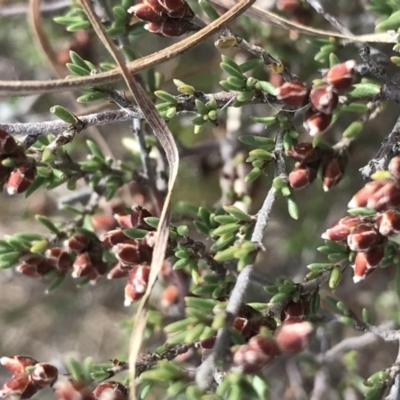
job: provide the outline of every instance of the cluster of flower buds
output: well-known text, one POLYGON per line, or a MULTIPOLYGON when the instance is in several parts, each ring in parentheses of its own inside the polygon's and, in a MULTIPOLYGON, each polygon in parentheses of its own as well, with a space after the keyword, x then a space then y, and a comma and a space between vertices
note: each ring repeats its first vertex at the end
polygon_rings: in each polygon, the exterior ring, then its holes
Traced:
POLYGON ((145 209, 137 205, 133 206, 130 214, 117 214, 115 216, 120 228, 101 234, 100 239, 104 244, 110 248, 118 260, 108 274, 108 279, 115 279, 124 277, 128 278, 125 288, 125 305, 128 306, 133 302, 139 300, 144 294, 146 290, 150 271, 150 265, 156 234, 152 227, 146 224, 144 219, 152 215, 145 209), (138 239, 132 239, 125 235, 123 229, 134 228, 150 231, 142 238, 138 239))
POLYGON ((0 391, 0 397, 5 397, 14 396, 23 399, 31 398, 38 390, 54 384, 58 378, 58 371, 56 367, 48 363, 40 363, 32 358, 25 356, 13 356, 11 357, 1 357, 0 362, 12 373, 12 377, 5 383, 0 391))
POLYGON ((344 155, 340 154, 335 154, 331 149, 323 150, 318 147, 313 147, 311 143, 305 142, 301 142, 287 150, 286 154, 297 162, 288 177, 290 186, 294 189, 301 189, 307 186, 316 179, 319 168, 322 168, 322 174, 323 188, 326 192, 339 183, 344 174, 345 166, 345 162, 344 155))
POLYGON ((343 63, 334 66, 328 70, 324 76, 324 83, 309 90, 303 82, 297 81, 286 82, 275 90, 276 97, 287 105, 294 108, 299 108, 308 104, 311 106, 304 115, 304 126, 312 138, 326 130, 330 124, 332 119, 332 113, 337 106, 339 101, 339 94, 348 89, 352 83, 355 71, 355 63, 352 59, 343 63))
POLYGON ((36 173, 36 164, 34 159, 27 156, 22 148, 18 145, 13 137, 3 130, 0 130, 0 185, 2 186, 6 184, 8 193, 12 195, 21 193, 27 190, 34 180, 36 173))
POLYGON ((19 259, 20 262, 16 269, 19 273, 35 278, 42 277, 51 271, 54 271, 59 276, 65 275, 70 270, 73 278, 86 277, 90 279, 91 283, 95 283, 100 276, 105 274, 108 268, 108 264, 102 260, 103 246, 100 241, 82 234, 79 233, 72 236, 64 242, 64 247, 54 247, 47 249, 44 255, 36 253, 23 253, 19 259))
POLYGON ((376 210, 377 212, 400 207, 400 156, 396 156, 389 162, 388 171, 391 177, 372 181, 367 183, 364 187, 355 194, 348 205, 349 208, 360 207, 364 207, 376 210))
POLYGON ((354 271, 353 281, 356 283, 364 279, 374 268, 378 267, 384 256, 386 238, 400 233, 400 212, 395 210, 388 210, 373 216, 365 217, 356 215, 352 216, 347 216, 339 220, 330 228, 323 233, 322 238, 333 241, 347 243, 348 248, 356 254, 353 267, 354 271))
POLYGON ((127 12, 134 15, 138 18, 149 23, 145 24, 145 29, 160 36, 172 37, 176 37, 197 29, 191 22, 194 17, 194 13, 185 0, 143 0, 143 1, 129 8, 127 12))
POLYGON ((293 319, 285 322, 276 330, 273 337, 268 337, 260 335, 253 336, 247 343, 240 346, 235 350, 233 357, 233 364, 245 373, 250 374, 258 373, 261 369, 272 361, 274 357, 281 353, 294 354, 303 351, 307 343, 309 335, 312 331, 312 325, 308 322, 304 322, 293 319))

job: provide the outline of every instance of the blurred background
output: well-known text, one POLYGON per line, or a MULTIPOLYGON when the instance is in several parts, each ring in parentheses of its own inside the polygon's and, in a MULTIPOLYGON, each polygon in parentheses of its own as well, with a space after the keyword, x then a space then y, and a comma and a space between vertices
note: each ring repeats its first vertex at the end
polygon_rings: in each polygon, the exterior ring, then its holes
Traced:
MULTIPOLYGON (((123 280, 108 281, 103 277, 95 284, 79 288, 71 277, 56 292, 46 295, 46 283, 19 274, 12 269, 0 271, 0 355, 24 354, 60 366, 69 355, 81 359, 91 356, 97 363, 113 358, 126 359, 130 318, 134 315, 134 307, 123 307, 123 280)), ((320 180, 295 194, 301 217, 296 221, 289 217, 285 200, 278 198, 264 240, 266 251, 259 255, 257 273, 271 283, 278 277, 287 276, 297 281, 303 281, 307 264, 325 260, 315 249, 322 244, 320 236, 331 224, 346 214, 347 204, 352 196, 363 184, 359 171, 374 155, 383 140, 391 130, 400 110, 396 104, 387 103, 375 118, 365 122, 362 137, 351 145, 345 177, 338 186, 325 194, 320 180)), ((238 111, 228 109, 221 113, 218 127, 207 126, 199 135, 193 135, 192 115, 175 116, 169 125, 181 148, 188 151, 181 164, 173 208, 177 213, 184 202, 196 206, 218 204, 221 198, 220 171, 226 161, 221 155, 221 149, 240 134, 253 133, 271 135, 262 125, 253 123, 249 116, 276 115, 278 105, 246 105, 238 111), (235 120, 236 128, 228 128, 235 120)), ((0 0, 0 80, 44 80, 54 77, 34 36, 29 19, 29 9, 26 1, 0 0)), ((235 33, 260 46, 281 60, 288 69, 309 84, 321 75, 320 70, 328 67, 326 60, 319 62, 314 60, 323 42, 243 16, 230 27, 235 33)), ((219 66, 221 52, 236 60, 244 61, 253 57, 238 49, 220 50, 215 48, 213 38, 184 54, 157 67, 166 79, 162 90, 178 95, 172 79, 179 79, 205 93, 215 93, 223 90, 218 83, 224 76, 219 66)), ((389 320, 399 323, 398 302, 393 286, 394 267, 376 270, 370 277, 355 286, 351 278, 352 272, 348 270, 336 295, 358 314, 364 306, 370 311, 375 326, 389 320)), ((57 221, 67 221, 70 216, 58 209, 59 200, 70 194, 65 186, 49 191, 39 190, 26 201, 23 195, 11 197, 5 193, 0 195, 0 237, 21 232, 47 232, 34 218, 34 214, 43 214, 57 221)), ((53 22, 54 17, 64 15, 72 1, 41 1, 43 26, 56 56, 59 72, 66 75, 65 63, 69 61, 68 51, 72 49, 95 64, 100 61, 110 61, 92 31, 67 32, 64 26, 53 22)), ((75 103, 77 92, 23 97, 0 97, 0 122, 25 122, 46 121, 56 118, 48 111, 51 106, 60 104, 79 115, 116 107, 106 102, 97 102, 84 105, 75 103)), ((116 159, 129 160, 133 155, 122 143, 122 139, 131 136, 131 126, 126 122, 84 130, 66 147, 73 159, 82 160, 86 157, 84 142, 88 137, 98 142, 116 159)), ((355 34, 373 32, 376 15, 366 10, 367 0, 322 1, 325 8, 355 34)), ((378 342, 380 348, 368 349, 356 360, 364 377, 394 362, 396 351, 389 345, 378 342)), ((173 43, 177 39, 163 38, 144 32, 139 35, 129 35, 131 46, 137 56, 147 55, 173 43)), ((250 186, 251 201, 250 212, 257 213, 271 184, 270 177, 261 177, 250 186)), ((324 140, 332 145, 339 141, 343 130, 359 116, 348 112, 339 118, 324 135, 324 140)), ((345 336, 357 336, 357 332, 333 322, 320 328, 330 347, 345 336)), ((301 20, 303 24, 328 30, 333 30, 325 20, 307 6, 301 20)), ((357 47, 337 45, 336 53, 342 61, 353 59, 360 62, 357 47)), ((279 84, 276 76, 264 67, 254 70, 253 77, 279 84)), ((262 287, 256 284, 249 292, 249 301, 268 299, 262 287)), ((129 188, 133 202, 147 203, 140 189, 133 185, 129 188)), ((277 12, 275 1, 258 1, 258 5, 277 12)), ((270 373, 278 377, 288 364, 283 363, 279 366, 274 365, 270 373)), ((385 54, 392 55, 392 45, 376 45, 385 54)), ((281 391, 286 385, 283 378, 276 378, 276 391, 281 391)), ((299 141, 310 141, 309 137, 299 126, 299 141)), ((104 202, 99 213, 110 213, 110 205, 104 202)), ((234 144, 233 157, 240 151, 250 149, 234 144)), ((188 1, 195 11, 201 13, 195 1, 188 1)), ((0 379, 4 381, 7 375, 2 367, 0 379)), ((287 391, 285 398, 299 398, 287 391)), ((388 71, 396 80, 395 71, 388 71)), ((293 164, 288 160, 288 172, 293 164)), ((280 13, 290 19, 293 15, 280 13)), ((316 371, 309 371, 310 379, 316 371)))

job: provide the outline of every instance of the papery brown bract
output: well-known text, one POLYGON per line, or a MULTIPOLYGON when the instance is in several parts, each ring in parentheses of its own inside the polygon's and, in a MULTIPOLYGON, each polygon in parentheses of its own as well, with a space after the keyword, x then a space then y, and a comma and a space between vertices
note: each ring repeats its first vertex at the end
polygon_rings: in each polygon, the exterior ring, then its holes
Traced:
POLYGON ((343 91, 347 89, 351 86, 353 82, 356 63, 354 60, 349 60, 345 62, 335 65, 328 70, 324 77, 325 81, 339 91, 343 91))
POLYGON ((361 223, 355 227, 347 237, 347 243, 350 250, 358 252, 360 251, 363 252, 367 251, 377 246, 382 240, 382 236, 376 230, 372 224, 365 223, 361 223))
POLYGON ((189 21, 183 20, 177 20, 172 18, 166 20, 162 22, 154 23, 155 22, 150 22, 144 26, 146 30, 159 36, 166 37, 178 37, 194 30, 198 30, 199 28, 192 25, 189 21))
POLYGON ((357 283, 364 279, 373 269, 377 267, 383 258, 384 254, 384 246, 380 245, 372 249, 367 252, 358 252, 356 255, 353 266, 354 272, 353 279, 354 283, 357 283))
POLYGON ((25 373, 27 367, 33 366, 39 362, 31 357, 27 356, 15 355, 17 356, 5 357, 1 357, 0 359, 0 363, 9 371, 14 375, 20 374, 21 373, 25 373))
POLYGON ((25 275, 32 277, 39 277, 43 276, 53 269, 53 267, 48 261, 48 260, 41 256, 37 255, 29 255, 23 257, 21 264, 18 265, 16 269, 19 272, 25 275))
POLYGON ((275 338, 279 349, 284 353, 298 353, 304 350, 306 345, 308 341, 308 338, 311 333, 313 329, 312 325, 308 322, 301 322, 293 320, 290 320, 283 323, 280 327, 275 334, 275 338))
POLYGON ((283 309, 281 313, 281 321, 285 321, 292 320, 302 321, 306 319, 308 314, 309 308, 309 304, 306 300, 301 298, 300 300, 296 302, 292 301, 289 302, 283 309))
POLYGON ((145 208, 138 205, 133 205, 131 209, 131 224, 132 228, 144 229, 148 230, 152 230, 154 229, 145 222, 145 218, 150 217, 153 215, 145 208))
POLYGON ((104 234, 100 235, 99 239, 106 245, 111 248, 112 247, 120 243, 122 243, 128 240, 129 239, 124 233, 122 229, 116 229, 104 233, 104 234))
POLYGON ((380 180, 372 181, 368 183, 354 195, 348 205, 349 208, 358 207, 365 207, 379 211, 384 211, 391 208, 400 206, 400 188, 394 179, 382 179, 380 180))
POLYGON ((48 249, 45 254, 46 259, 49 263, 51 265, 56 268, 60 270, 66 270, 68 269, 72 266, 72 262, 71 257, 68 252, 63 249, 58 247, 53 247, 55 248, 48 249))
POLYGON ((191 9, 188 4, 185 0, 158 0, 161 5, 163 6, 166 11, 167 9, 167 15, 172 18, 182 19, 186 19, 190 20, 193 19, 194 15, 193 11, 191 9))
POLYGON ((3 155, 11 155, 17 151, 19 150, 19 148, 13 136, 9 135, 5 130, 0 129, 0 154, 3 155))
POLYGON ((119 382, 113 381, 106 381, 108 382, 103 382, 98 385, 93 391, 93 395, 96 400, 128 400, 128 391, 126 387, 119 382))
MULTIPOLYGON (((128 13, 135 15, 138 18, 144 21, 156 23, 164 21, 165 19, 164 9, 159 5, 161 12, 157 12, 157 10, 153 8, 149 1, 145 1, 135 5, 128 9, 128 13)), ((157 3, 159 2, 154 2, 157 3)))
POLYGON ((347 216, 343 218, 338 221, 331 227, 322 234, 321 237, 323 239, 335 241, 347 241, 347 237, 354 228, 362 222, 362 218, 356 215, 354 216, 347 216))
POLYGON ((345 162, 342 156, 335 156, 330 158, 324 163, 323 168, 322 174, 323 186, 324 191, 328 191, 339 183, 344 175, 345 167, 345 162))
POLYGON ((317 176, 317 170, 310 166, 304 165, 306 166, 298 166, 293 169, 290 173, 288 177, 289 183, 292 188, 296 190, 303 189, 315 180, 317 176))
POLYGON ((286 82, 279 87, 275 89, 275 93, 274 93, 278 100, 282 100, 285 104, 291 107, 298 108, 303 106, 307 103, 309 91, 303 83, 299 81, 294 81, 290 82, 286 82))
POLYGON ((256 335, 250 339, 248 343, 240 346, 238 348, 233 355, 233 364, 241 369, 245 374, 253 374, 258 372, 266 365, 271 362, 278 352, 276 343, 274 339, 266 337, 260 335, 256 335))
POLYGON ((319 161, 321 157, 321 150, 317 147, 313 147, 312 143, 306 142, 301 142, 294 146, 293 146, 286 151, 287 155, 294 160, 301 163, 303 165, 309 163, 313 163, 319 161))
POLYGON ((330 86, 326 85, 324 85, 313 88, 310 93, 310 101, 314 108, 322 113, 330 115, 336 107, 338 103, 338 96, 334 89, 330 86))
POLYGON ((133 266, 127 265, 129 266, 125 266, 119 262, 117 262, 108 273, 107 275, 107 279, 117 279, 129 276, 129 272, 132 267, 133 266))
POLYGON ((47 363, 39 363, 35 365, 33 370, 30 374, 30 378, 38 387, 43 388, 52 384, 57 380, 58 376, 58 369, 54 365, 47 363))
POLYGON ((74 251, 79 253, 85 251, 88 247, 90 243, 90 239, 85 235, 81 234, 75 234, 75 235, 71 237, 67 240, 64 242, 64 246, 69 250, 74 251))
POLYGON ((20 373, 12 377, 7 381, 5 383, 0 391, 0 397, 7 397, 14 396, 20 399, 29 399, 38 391, 38 387, 33 383, 27 373, 20 373))
POLYGON ((395 210, 388 210, 378 216, 376 220, 375 225, 379 232, 381 234, 385 236, 391 236, 400 233, 400 212, 395 210))
POLYGON ((10 174, 7 181, 7 190, 8 194, 12 195, 22 193, 28 189, 32 183, 35 178, 36 172, 36 166, 32 161, 31 163, 24 165, 19 166, 14 169, 10 174))
POLYGON ((130 242, 119 243, 112 247, 112 251, 115 255, 118 260, 123 264, 128 265, 133 265, 139 263, 141 259, 140 254, 139 240, 132 239, 128 241, 130 242))
POLYGON ((330 124, 332 119, 332 115, 323 113, 318 111, 316 111, 310 108, 304 115, 304 120, 303 125, 311 137, 314 137, 319 134, 323 132, 328 128, 330 124))
POLYGON ((125 300, 124 305, 128 306, 139 299, 143 296, 146 290, 148 282, 150 271, 150 267, 147 265, 136 265, 129 273, 128 279, 125 288, 125 300))
POLYGON ((94 265, 88 252, 85 252, 78 255, 73 264, 72 277, 75 278, 84 277, 88 277, 92 283, 96 282, 100 275, 99 271, 97 269, 94 265))

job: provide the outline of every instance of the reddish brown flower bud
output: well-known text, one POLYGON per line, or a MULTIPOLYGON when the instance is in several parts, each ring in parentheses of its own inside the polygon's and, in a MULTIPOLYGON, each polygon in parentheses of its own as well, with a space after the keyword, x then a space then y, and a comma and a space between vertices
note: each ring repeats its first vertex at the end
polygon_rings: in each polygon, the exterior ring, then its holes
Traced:
POLYGON ((118 224, 120 228, 125 229, 127 229, 132 228, 131 215, 127 214, 114 214, 114 217, 118 224))
POLYGON ((39 277, 43 276, 51 270, 53 269, 52 265, 44 258, 42 256, 38 256, 34 255, 34 256, 29 255, 16 269, 19 272, 25 275, 32 277, 39 277))
POLYGON ((334 89, 330 86, 326 85, 322 85, 312 89, 310 93, 310 101, 315 108, 317 110, 325 114, 331 114, 336 107, 338 103, 338 96, 334 89))
POLYGON ((357 283, 364 279, 373 269, 377 267, 383 258, 384 254, 384 246, 380 245, 372 249, 367 252, 358 252, 355 259, 353 267, 354 271, 353 282, 357 283))
POLYGON ((298 162, 302 165, 319 161, 321 156, 321 150, 317 147, 313 147, 312 143, 306 142, 301 142, 287 150, 286 154, 293 159, 298 162))
POLYGON ((363 223, 354 228, 347 238, 347 242, 350 250, 360 252, 364 252, 369 250, 375 247, 379 244, 382 239, 381 235, 379 234, 371 224, 363 223))
POLYGON ((200 29, 196 26, 195 26, 186 20, 168 18, 170 19, 164 20, 166 21, 156 23, 154 22, 150 22, 144 26, 146 30, 159 36, 166 37, 177 37, 192 31, 200 29))
POLYGON ((313 137, 325 131, 329 126, 331 122, 332 115, 326 114, 310 109, 305 113, 303 126, 308 131, 309 135, 313 137))
POLYGON ((334 186, 338 184, 342 178, 344 174, 345 168, 345 163, 343 157, 332 157, 327 160, 323 167, 322 177, 323 183, 323 187, 324 191, 328 191, 334 186))
POLYGON ((204 339, 199 342, 200 347, 203 349, 212 349, 214 345, 216 340, 216 336, 211 336, 210 338, 204 339))
POLYGON ((134 14, 141 20, 153 23, 161 23, 169 19, 191 20, 195 15, 185 0, 144 0, 144 1, 128 9, 128 13, 134 14))
POLYGON ((256 335, 250 339, 248 343, 240 346, 235 352, 233 356, 233 364, 236 366, 241 368, 244 373, 253 374, 258 372, 274 358, 277 353, 277 347, 274 339, 265 337, 260 335, 256 335))
POLYGON ((122 243, 128 240, 129 238, 124 234, 122 229, 118 229, 107 232, 106 232, 99 237, 101 241, 105 244, 110 248, 120 243, 122 243))
POLYGON ((276 5, 277 9, 283 11, 290 13, 294 13, 303 7, 300 1, 301 0, 277 0, 276 5))
POLYGON ((70 268, 72 264, 72 261, 70 256, 68 252, 63 249, 58 247, 53 247, 55 248, 48 249, 45 254, 45 256, 48 262, 54 267, 61 270, 65 270, 70 268))
POLYGON ((393 210, 389 210, 377 216, 376 223, 376 227, 379 231, 379 233, 385 236, 389 236, 397 234, 400 232, 400 212, 393 210))
POLYGON ((144 219, 153 215, 146 209, 138 205, 134 205, 132 206, 131 217, 131 226, 134 228, 152 230, 155 228, 150 227, 145 221, 144 219))
POLYGON ((43 388, 52 384, 57 380, 58 376, 58 369, 51 364, 47 363, 39 363, 35 365, 34 370, 30 373, 30 378, 38 387, 43 388))
POLYGON ((305 320, 307 316, 309 308, 308 302, 303 299, 300 299, 300 300, 296 302, 292 301, 289 302, 284 308, 281 313, 281 321, 295 320, 300 322, 301 321, 305 320))
POLYGON ((167 12, 167 15, 172 18, 186 19, 189 20, 193 19, 194 15, 193 11, 191 9, 185 0, 158 0, 160 4, 164 7, 167 12))
POLYGON ((127 388, 120 383, 115 381, 108 381, 100 383, 94 390, 93 393, 95 400, 128 400, 128 392, 127 388))
POLYGON ((124 266, 119 262, 117 262, 112 268, 107 275, 107 279, 117 279, 130 276, 129 275, 129 272, 132 267, 133 266, 124 266))
POLYGON ((304 350, 308 340, 308 338, 311 333, 313 329, 312 325, 308 322, 303 322, 285 321, 281 326, 277 332, 275 336, 277 344, 280 350, 285 353, 298 353, 304 350))
POLYGON ((359 216, 346 216, 337 222, 330 228, 321 235, 321 239, 336 241, 347 241, 348 236, 355 226, 359 225, 362 220, 359 216))
POLYGON ((18 146, 13 136, 9 135, 6 131, 0 129, 0 154, 2 155, 6 155, 15 153, 18 149, 18 146))
POLYGON ((146 290, 150 272, 150 267, 147 265, 137 265, 130 271, 127 283, 125 287, 125 300, 124 305, 129 306, 133 302, 141 298, 144 294, 146 290))
POLYGON ((170 285, 166 288, 165 288, 162 294, 161 301, 161 305, 165 308, 169 307, 170 306, 179 302, 180 296, 178 287, 174 285, 170 285))
POLYGON ((0 391, 0 397, 6 397, 13 396, 17 397, 21 399, 28 399, 32 397, 36 393, 38 389, 36 385, 31 381, 29 375, 25 373, 15 375, 5 383, 0 391))
POLYGON ((278 100, 282 100, 285 104, 291 107, 298 108, 303 106, 307 103, 309 91, 303 83, 299 81, 293 81, 291 82, 286 82, 281 86, 275 89, 275 95, 278 100))
POLYGON ((397 156, 392 158, 388 166, 388 169, 391 174, 396 180, 400 180, 400 156, 397 156))
POLYGON ((22 165, 15 168, 11 173, 7 181, 7 190, 8 194, 12 195, 26 191, 32 183, 35 177, 36 171, 36 167, 34 163, 30 163, 32 164, 22 165))
POLYGON ((354 76, 354 71, 356 64, 354 60, 349 60, 343 63, 338 64, 329 69, 325 75, 325 81, 339 91, 343 91, 350 87, 352 84, 354 76))
POLYGON ((294 189, 298 190, 303 188, 307 186, 314 181, 317 175, 317 170, 310 166, 304 165, 306 166, 298 166, 293 169, 290 173, 288 177, 290 186, 294 189))
POLYGON ((7 357, 1 357, 0 359, 0 363, 8 370, 14 375, 27 372, 26 371, 26 367, 34 366, 34 365, 38 363, 38 361, 30 357, 26 356, 15 355, 17 356, 7 357))
POLYGON ((133 265, 141 261, 139 245, 139 240, 132 239, 128 241, 130 242, 120 243, 116 244, 112 249, 113 252, 121 263, 128 265, 133 265))
POLYGON ((93 264, 89 254, 86 252, 78 255, 73 264, 72 278, 75 278, 87 276, 89 277, 91 282, 94 283, 99 277, 99 273, 93 264))
POLYGON ((133 6, 126 11, 131 14, 136 15, 140 19, 144 21, 151 22, 155 23, 164 21, 166 17, 165 13, 165 9, 155 0, 146 0, 133 6))
POLYGON ((86 236, 82 234, 75 234, 75 235, 71 237, 66 241, 65 240, 64 246, 69 250, 74 251, 79 253, 84 251, 88 248, 90 241, 90 239, 86 236))
POLYGON ((350 208, 357 207, 365 207, 381 211, 387 210, 388 208, 400 206, 400 189, 394 180, 388 179, 383 179, 379 180, 368 182, 359 192, 357 192, 347 206, 350 208))
POLYGON ((243 337, 248 338, 252 330, 252 328, 248 319, 243 317, 238 317, 234 319, 233 327, 241 333, 243 337))

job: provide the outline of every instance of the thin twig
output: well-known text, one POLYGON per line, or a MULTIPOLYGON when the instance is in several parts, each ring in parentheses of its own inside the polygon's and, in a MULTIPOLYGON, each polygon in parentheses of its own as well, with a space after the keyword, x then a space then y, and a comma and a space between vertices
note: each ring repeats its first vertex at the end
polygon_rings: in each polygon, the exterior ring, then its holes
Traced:
POLYGON ((218 330, 216 340, 212 352, 204 362, 199 367, 196 374, 196 383, 200 388, 205 389, 211 385, 214 373, 217 367, 217 363, 225 358, 229 354, 230 338, 230 330, 236 317, 237 317, 250 281, 250 276, 252 273, 253 265, 247 265, 241 272, 237 278, 236 283, 231 293, 225 313, 225 322, 223 327, 218 330))
MULTIPOLYGON (((269 220, 272 207, 274 203, 276 195, 276 190, 274 186, 272 186, 269 191, 260 210, 257 215, 257 219, 252 236, 251 241, 257 244, 261 247, 262 243, 263 236, 269 220)), ((283 152, 283 139, 284 131, 280 130, 277 135, 276 140, 274 153, 275 157, 274 166, 274 176, 283 178, 281 179, 286 179, 285 168, 285 162, 282 154, 283 152)))
MULTIPOLYGON (((60 120, 49 121, 29 123, 0 123, 0 128, 6 131, 11 135, 26 135, 35 137, 36 139, 44 135, 53 134, 57 135, 69 128, 70 124, 60 120)), ((81 121, 85 128, 96 125, 102 125, 130 120, 134 118, 143 119, 143 115, 139 107, 132 105, 128 105, 122 109, 106 111, 85 115, 79 116, 79 120, 81 121)), ((218 107, 221 108, 232 100, 236 95, 236 93, 222 91, 214 94, 199 94, 195 97, 181 96, 176 97, 178 101, 177 110, 177 114, 197 113, 195 105, 195 99, 199 99, 204 102, 206 102, 213 98, 217 101, 218 107)), ((267 104, 271 103, 271 96, 257 96, 248 103, 252 104, 267 104)))
POLYGON ((398 145, 398 141, 400 133, 400 115, 399 115, 393 128, 389 135, 383 141, 380 148, 377 153, 373 159, 369 161, 367 165, 360 169, 360 171, 364 179, 369 179, 370 177, 375 171, 387 169, 388 164, 391 158, 399 153, 400 149, 398 145))

